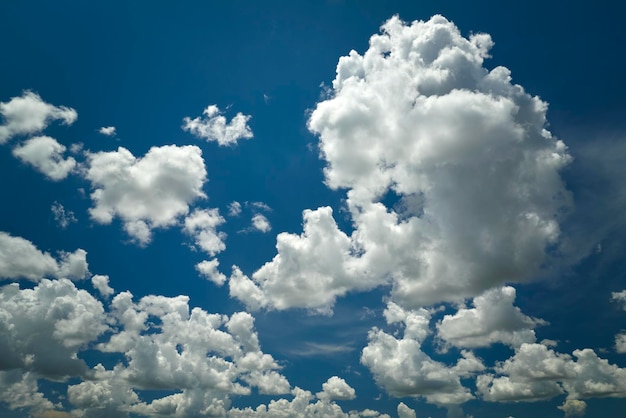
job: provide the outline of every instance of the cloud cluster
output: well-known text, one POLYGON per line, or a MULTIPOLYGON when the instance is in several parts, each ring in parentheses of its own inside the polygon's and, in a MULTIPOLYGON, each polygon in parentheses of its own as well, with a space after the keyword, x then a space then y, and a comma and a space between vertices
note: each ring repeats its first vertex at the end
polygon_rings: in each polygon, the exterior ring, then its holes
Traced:
POLYGON ((179 217, 188 213, 190 204, 197 199, 206 197, 202 189, 206 179, 206 171, 201 150, 195 146, 183 146, 169 145, 160 147, 152 147, 143 157, 138 158, 125 148, 119 146, 118 151, 89 153, 86 177, 92 184, 93 191, 91 195, 93 206, 89 211, 92 218, 99 223, 108 224, 117 216, 123 221, 125 231, 142 246, 151 242, 153 228, 169 227, 177 222, 179 217))
POLYGON ((112 126, 105 126, 107 127, 103 127, 99 128, 98 132, 103 135, 108 136, 115 136, 116 134, 116 127, 112 126))
POLYGON ((79 280, 84 278, 89 274, 88 265, 86 258, 87 252, 81 248, 72 253, 61 252, 57 261, 49 253, 41 251, 29 241, 21 237, 16 237, 0 230, 0 279, 25 279, 37 281, 44 277, 64 277, 79 280))
POLYGON ((253 137, 252 131, 248 125, 251 116, 238 112, 229 123, 220 110, 216 105, 209 105, 203 112, 203 116, 194 118, 186 117, 184 119, 183 129, 190 132, 197 137, 206 139, 208 141, 215 141, 221 146, 231 146, 236 144, 239 139, 249 139, 253 137))
POLYGON ((38 94, 30 91, 25 91, 21 96, 12 98, 7 102, 0 102, 0 114, 4 120, 4 124, 0 125, 0 145, 17 135, 25 135, 40 132, 46 128, 51 121, 60 120, 63 124, 70 125, 77 119, 77 113, 74 109, 63 106, 58 107, 44 102, 38 94))
POLYGON ((526 93, 521 86, 512 84, 509 70, 501 66, 489 71, 482 65, 493 42, 485 33, 463 38, 454 24, 438 15, 427 21, 417 21, 407 24, 395 17, 383 24, 381 33, 371 37, 369 48, 363 56, 354 51, 340 58, 329 99, 319 102, 309 118, 309 130, 319 136, 320 156, 326 161, 325 178, 329 188, 347 190, 347 204, 355 229, 349 237, 337 229, 327 208, 304 212, 304 235, 278 234, 277 256, 252 276, 268 307, 279 309, 294 307, 327 309, 338 295, 391 282, 393 299, 410 308, 475 296, 493 287, 528 280, 538 274, 558 245, 560 236, 559 221, 570 206, 570 196, 561 179, 560 170, 571 161, 565 145, 546 130, 546 103, 526 93), (310 246, 313 242, 325 242, 324 249, 310 246), (290 291, 304 285, 306 292, 290 291))

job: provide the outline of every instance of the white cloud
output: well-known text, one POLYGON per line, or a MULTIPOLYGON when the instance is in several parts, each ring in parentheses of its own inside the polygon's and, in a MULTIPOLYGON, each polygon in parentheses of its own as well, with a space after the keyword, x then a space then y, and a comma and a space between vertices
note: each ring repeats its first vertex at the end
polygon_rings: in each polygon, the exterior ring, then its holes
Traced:
POLYGON ((548 399, 566 392, 569 399, 575 399, 597 397, 626 397, 626 370, 610 364, 604 359, 599 358, 592 349, 574 350, 575 361, 570 355, 558 353, 541 344, 522 344, 514 356, 495 368, 496 373, 502 376, 490 374, 477 376, 477 388, 486 401, 532 401, 548 399))
POLYGON ((19 284, 11 284, 0 288, 0 352, 5 353, 0 360, 0 370, 19 368, 37 373, 48 378, 57 379, 67 376, 84 376, 88 373, 85 363, 76 356, 77 350, 94 340, 108 329, 102 304, 85 291, 77 289, 71 281, 63 279, 53 281, 44 279, 33 289, 20 289, 19 284))
POLYGON ((194 118, 186 117, 184 119, 183 129, 190 132, 197 137, 206 139, 208 141, 215 141, 221 146, 231 146, 236 144, 239 139, 249 139, 253 137, 253 133, 248 125, 251 116, 243 114, 239 112, 228 122, 216 105, 209 105, 203 112, 203 116, 194 118))
POLYGON ((27 372, 25 373, 19 370, 15 369, 8 371, 0 371, 0 402, 6 403, 9 410, 22 409, 28 410, 31 414, 47 410, 53 408, 53 404, 38 390, 37 374, 27 372))
POLYGON ((517 293, 513 287, 507 286, 505 287, 492 289, 479 296, 475 297, 473 301, 474 308, 460 308, 455 315, 446 315, 437 325, 438 337, 450 344, 457 347, 466 347, 470 348, 485 347, 497 342, 503 343, 517 348, 523 343, 534 343, 536 338, 533 328, 538 325, 543 325, 544 321, 528 317, 521 312, 519 308, 513 305, 517 293))
POLYGON ((563 405, 556 407, 564 412, 566 417, 584 416, 586 411, 586 404, 584 401, 576 399, 566 399, 563 404, 563 405))
POLYGON ((152 229, 169 227, 177 222, 179 216, 187 214, 191 203, 197 199, 205 197, 202 188, 206 179, 206 172, 201 150, 195 146, 170 146, 152 147, 144 157, 138 158, 122 147, 112 152, 101 152, 88 154, 88 170, 85 177, 91 181, 94 190, 91 195, 94 205, 89 211, 92 218, 99 223, 108 224, 118 215, 124 223, 124 228, 129 235, 143 245, 150 243, 152 229))
POLYGON ((219 262, 216 258, 211 260, 204 260, 197 264, 196 265, 196 270, 203 276, 207 279, 213 282, 217 285, 222 286, 226 280, 226 276, 218 270, 219 262))
POLYGON ((99 128, 98 132, 103 135, 108 136, 115 136, 116 134, 116 128, 113 126, 106 126, 108 127, 103 127, 99 128))
POLYGON ((416 412, 403 403, 401 402, 400 402, 397 407, 397 411, 398 415, 399 418, 416 418, 416 412))
POLYGON ((228 211, 229 216, 238 216, 241 214, 242 208, 241 204, 237 201, 233 201, 228 205, 229 213, 228 211))
POLYGON ((13 155, 25 163, 30 164, 53 181, 57 181, 65 179, 68 175, 76 166, 76 160, 72 157, 62 158, 67 148, 59 143, 53 138, 46 136, 39 136, 31 138, 13 149, 13 155))
POLYGON ((430 315, 425 309, 407 311, 392 302, 385 311, 385 318, 389 324, 401 323, 405 325, 403 337, 399 339, 375 327, 368 334, 368 344, 362 351, 361 362, 373 373, 376 383, 392 396, 399 397, 424 397, 428 402, 440 405, 454 405, 463 403, 474 398, 470 391, 462 385, 460 379, 484 368, 478 359, 467 353, 464 363, 459 363, 457 368, 447 366, 430 358, 421 348, 423 341, 430 333, 429 327, 430 315))
POLYGON ((0 231, 0 278, 11 279, 25 278, 34 281, 38 281, 45 277, 67 277, 76 280, 84 279, 89 273, 86 258, 87 253, 81 248, 72 253, 61 251, 57 262, 49 253, 40 251, 29 241, 23 238, 12 236, 5 232, 0 231))
POLYGON ((58 107, 44 102, 38 94, 30 91, 26 91, 19 97, 13 97, 9 102, 0 102, 0 114, 4 120, 4 124, 0 126, 0 144, 3 144, 16 135, 32 134, 40 132, 46 128, 51 121, 58 120, 67 125, 71 125, 77 118, 77 112, 73 109, 64 106, 58 107))
POLYGON ((105 275, 94 275, 91 279, 92 284, 95 289, 105 298, 110 296, 114 294, 114 290, 109 285, 109 276, 105 275))
POLYGON ((611 300, 621 304, 624 311, 626 311, 626 290, 623 290, 619 292, 612 292, 611 296, 611 300))
POLYGON ((269 221, 264 215, 260 214, 255 214, 252 218, 252 226, 254 229, 263 233, 269 232, 271 229, 271 225, 269 221))
POLYGON ((194 238, 196 245, 202 250, 211 256, 214 256, 226 248, 224 241, 226 237, 225 233, 216 231, 217 227, 225 223, 225 219, 220 215, 218 209, 197 209, 184 219, 184 223, 183 230, 194 238))
POLYGON ((322 386, 323 391, 316 394, 317 398, 323 400, 327 400, 331 401, 336 400, 350 400, 355 399, 356 395, 355 389, 348 385, 345 380, 336 376, 331 376, 322 386))
POLYGON ((53 214, 55 220, 57 224, 61 229, 65 229, 72 223, 76 223, 77 220, 73 211, 67 210, 66 211, 65 207, 60 203, 56 201, 51 205, 51 210, 53 214))
POLYGON ((615 351, 618 353, 622 354, 626 354, 626 333, 620 333, 615 336, 615 351))

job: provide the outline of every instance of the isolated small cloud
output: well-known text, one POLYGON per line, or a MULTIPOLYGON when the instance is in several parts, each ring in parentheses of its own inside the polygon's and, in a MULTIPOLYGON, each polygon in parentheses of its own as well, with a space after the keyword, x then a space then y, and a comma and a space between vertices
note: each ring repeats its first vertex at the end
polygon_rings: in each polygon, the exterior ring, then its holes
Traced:
POLYGON ((195 136, 210 141, 215 141, 221 146, 231 146, 236 144, 239 139, 249 139, 253 137, 252 131, 248 125, 251 116, 238 113, 229 122, 216 105, 209 105, 203 112, 203 116, 192 119, 186 116, 183 121, 183 129, 190 132, 195 136))
POLYGON ((626 311, 626 290, 623 290, 619 292, 612 292, 611 296, 611 300, 620 304, 621 304, 622 308, 626 311))
POLYGON ((73 211, 67 210, 66 211, 65 207, 60 203, 56 201, 52 203, 51 209, 54 219, 57 224, 61 229, 65 229, 72 223, 76 223, 77 220, 73 211))
POLYGON ((77 118, 77 113, 74 109, 63 106, 58 107, 44 102, 39 95, 31 91, 24 91, 22 96, 12 98, 7 102, 0 102, 0 114, 4 120, 4 124, 0 125, 0 144, 3 144, 16 135, 34 134, 43 131, 52 120, 59 120, 66 125, 71 125, 77 118))
POLYGON ((252 226, 254 229, 263 233, 269 232, 271 229, 271 225, 269 221, 264 215, 260 214, 255 214, 252 218, 252 226))
POLYGON ((626 333, 620 333, 615 336, 615 351, 618 353, 622 354, 626 354, 626 333))
POLYGON ((556 407, 561 410, 565 412, 565 417, 580 417, 585 415, 586 409, 586 402, 576 399, 568 399, 564 401, 563 405, 556 407))
POLYGON ((72 157, 62 158, 67 148, 59 143, 53 138, 46 136, 38 136, 25 141, 22 145, 16 146, 13 150, 13 154, 22 161, 32 166, 52 180, 57 181, 65 179, 68 175, 76 166, 76 160, 72 157))
POLYGON ((226 248, 224 241, 226 237, 226 233, 216 231, 216 228, 225 223, 225 219, 219 214, 219 210, 215 208, 213 209, 197 209, 185 218, 183 228, 184 232, 193 237, 196 245, 203 251, 212 256, 214 256, 226 248))
POLYGON ((99 128, 98 132, 103 135, 108 136, 115 136, 116 134, 116 128, 113 126, 105 126, 107 127, 103 127, 99 128))
POLYGON ((109 286, 109 276, 105 275, 94 275, 91 279, 92 284, 94 287, 102 296, 106 298, 114 294, 114 289, 109 286))
POLYGON ((242 207, 239 201, 232 201, 228 206, 228 212, 229 216, 238 216, 240 215, 242 211, 242 207))
POLYGON ((331 376, 322 386, 323 390, 315 395, 320 399, 325 400, 351 400, 356 398, 356 393, 354 388, 347 384, 345 380, 336 376, 331 376))

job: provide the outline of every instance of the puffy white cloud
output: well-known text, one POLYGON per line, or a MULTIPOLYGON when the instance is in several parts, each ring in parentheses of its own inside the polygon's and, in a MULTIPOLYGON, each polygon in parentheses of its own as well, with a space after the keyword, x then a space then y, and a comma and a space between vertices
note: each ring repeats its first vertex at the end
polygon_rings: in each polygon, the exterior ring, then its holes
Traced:
POLYGON ((414 410, 410 408, 406 405, 404 403, 400 402, 398 405, 397 409, 398 417, 401 418, 416 418, 416 414, 414 410))
POLYGON ((48 378, 58 379, 67 376, 84 376, 87 372, 84 362, 76 356, 77 350, 94 340, 108 329, 103 306, 86 291, 77 289, 71 281, 63 279, 53 281, 44 279, 33 289, 20 289, 19 284, 11 284, 0 288, 0 352, 4 353, 0 360, 0 370, 19 368, 37 373, 48 378))
POLYGON ((239 139, 249 139, 253 137, 252 131, 248 125, 251 116, 242 114, 240 111, 228 122, 216 105, 209 105, 203 112, 203 116, 192 119, 186 116, 183 121, 183 129, 190 132, 197 137, 206 139, 208 141, 215 141, 221 146, 231 146, 236 144, 239 139))
POLYGON ((106 126, 108 127, 103 127, 99 128, 98 132, 103 135, 108 136, 115 136, 116 134, 116 128, 113 126, 106 126))
POLYGON ((566 417, 584 416, 586 411, 586 404, 584 401, 576 399, 566 399, 563 404, 563 405, 556 407, 564 412, 566 417))
POLYGON ((618 353, 625 354, 626 352, 626 333, 620 333, 615 336, 615 351, 618 353))
POLYGON ((546 322, 525 316, 518 307, 513 306, 517 294, 513 287, 507 286, 500 288, 494 288, 473 299, 474 308, 460 308, 455 315, 446 315, 437 325, 438 337, 450 344, 457 347, 466 347, 470 348, 483 347, 499 342, 515 347, 519 346, 523 343, 534 343, 536 339, 533 328, 546 322))
POLYGON ((489 374, 477 377, 477 387, 484 399, 491 401, 533 401, 551 398, 566 392, 569 399, 597 397, 626 397, 626 370, 610 364, 604 359, 599 358, 592 349, 574 350, 575 361, 570 355, 557 353, 542 344, 522 344, 513 357, 496 367, 495 371, 502 376, 496 376, 489 374))
POLYGON ((260 214, 255 214, 252 218, 252 226, 254 229, 263 233, 269 232, 271 229, 271 225, 268 219, 264 215, 260 214))
POLYGON ((10 410, 23 409, 27 410, 31 413, 35 413, 51 409, 53 405, 42 393, 38 391, 38 384, 36 374, 28 372, 24 373, 17 369, 7 371, 0 371, 0 402, 6 403, 10 410))
POLYGON ((101 152, 88 154, 88 167, 86 178, 91 181, 94 190, 91 195, 94 205, 89 211, 92 218, 99 223, 108 224, 118 215, 124 223, 124 228, 129 235, 143 245, 150 242, 152 229, 168 227, 176 223, 179 216, 188 214, 190 203, 197 199, 205 197, 202 188, 206 179, 206 172, 201 150, 195 146, 170 146, 152 147, 144 157, 138 158, 122 147, 112 152, 101 152))
POLYGON ((114 291, 109 285, 109 276, 105 275, 94 275, 91 280, 93 286, 102 296, 107 297, 113 295, 114 291))
POLYGON ((372 36, 369 48, 363 56, 354 51, 340 59, 329 98, 317 104, 309 119, 308 128, 320 138, 320 152, 327 164, 324 172, 328 187, 347 190, 347 203, 355 229, 350 237, 338 229, 328 208, 305 211, 303 235, 278 234, 276 257, 252 275, 267 307, 278 309, 301 307, 328 312, 337 296, 391 282, 393 299, 411 308, 476 296, 493 287, 532 279, 549 260, 547 248, 558 245, 560 236, 559 221, 572 203, 559 172, 571 160, 565 145, 546 130, 546 104, 511 82, 510 72, 502 66, 489 71, 482 64, 492 43, 489 35, 479 34, 464 39, 454 24, 437 15, 428 21, 406 24, 394 17, 383 25, 382 33, 372 36), (383 203, 389 194, 397 196, 397 203, 387 208, 383 203))
POLYGON ((619 292, 612 292, 611 296, 611 300, 621 304, 624 310, 626 311, 626 290, 623 290, 619 292))
POLYGON ((232 288, 243 285, 241 279, 231 283, 231 295, 237 297, 250 306, 257 305, 278 309, 297 307, 309 308, 322 312, 329 312, 335 298, 353 289, 368 289, 375 285, 357 274, 356 266, 352 266, 351 245, 350 238, 339 230, 332 216, 332 208, 323 207, 314 211, 308 210, 303 211, 304 231, 301 235, 282 233, 278 235, 276 246, 278 253, 273 260, 267 263, 254 273, 252 282, 248 278, 246 284, 247 292, 240 292, 232 288))
POLYGON ((0 102, 0 114, 4 120, 4 124, 0 126, 0 144, 3 144, 16 135, 32 134, 40 132, 46 128, 51 121, 58 120, 67 125, 72 124, 77 118, 77 113, 74 109, 63 106, 58 107, 44 102, 38 94, 30 91, 24 91, 22 96, 12 98, 7 102, 0 102))
POLYGON ((218 270, 219 262, 216 258, 211 260, 204 260, 199 263, 195 266, 197 271, 203 276, 207 279, 213 282, 218 286, 222 286, 226 280, 226 276, 218 270))
POLYGON ((345 380, 336 376, 331 376, 322 386, 323 391, 316 394, 319 399, 332 401, 333 400, 351 400, 356 397, 356 393, 354 388, 347 384, 345 380))
POLYGON ((79 249, 72 253, 66 252, 61 252, 58 262, 49 253, 40 251, 29 241, 21 237, 15 237, 5 232, 0 231, 0 278, 11 279, 25 278, 34 281, 38 281, 44 277, 67 277, 73 279, 84 279, 89 273, 86 258, 86 251, 79 249))
POLYGON ((61 229, 65 229, 72 223, 76 223, 77 220, 73 211, 67 210, 66 211, 65 207, 60 203, 56 201, 51 205, 51 210, 53 214, 55 220, 57 224, 61 229))
POLYGON ((216 231, 217 227, 225 223, 225 219, 220 215, 218 209, 197 209, 185 218, 183 229, 186 233, 194 237, 195 243, 202 250, 212 256, 224 250, 226 247, 223 241, 226 237, 225 233, 216 231))
POLYGON ((373 373, 375 381, 391 395, 397 397, 424 397, 428 402, 440 405, 450 405, 461 404, 475 397, 461 384, 460 377, 465 377, 476 371, 480 371, 484 366, 472 355, 467 354, 463 364, 459 363, 456 369, 434 360, 427 355, 421 348, 424 340, 429 334, 430 315, 426 310, 406 311, 396 304, 390 303, 385 313, 385 317, 389 325, 400 322, 405 324, 404 336, 399 339, 374 327, 368 335, 368 344, 362 351, 361 362, 373 373))
POLYGON ((53 138, 46 136, 38 136, 29 139, 22 144, 13 149, 13 155, 25 163, 30 164, 53 181, 57 181, 65 179, 68 175, 76 166, 76 160, 72 157, 62 158, 67 148, 59 143, 53 138))

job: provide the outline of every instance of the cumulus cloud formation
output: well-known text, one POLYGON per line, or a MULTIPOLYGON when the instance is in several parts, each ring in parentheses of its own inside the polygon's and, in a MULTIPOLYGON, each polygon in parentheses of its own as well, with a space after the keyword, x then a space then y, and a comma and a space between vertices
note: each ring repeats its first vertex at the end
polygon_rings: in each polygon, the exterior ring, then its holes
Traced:
POLYGON ((239 139, 249 139, 253 137, 252 131, 248 125, 248 121, 251 119, 251 115, 243 115, 240 111, 229 122, 216 105, 209 105, 203 112, 203 116, 194 118, 186 117, 184 119, 183 129, 190 132, 197 137, 206 139, 208 141, 215 141, 221 146, 231 146, 236 144, 239 139))
POLYGON ((239 201, 232 201, 228 206, 228 212, 229 216, 238 216, 240 215, 242 211, 242 207, 239 201))
POLYGON ((626 311, 626 290, 623 290, 619 292, 612 292, 611 299, 621 305, 624 311, 626 311))
POLYGON ((486 374, 477 377, 477 389, 487 401, 532 401, 548 399, 566 392, 569 399, 576 399, 596 397, 626 397, 626 370, 610 363, 606 360, 598 357, 592 349, 573 350, 573 357, 567 354, 558 353, 541 344, 524 344, 516 351, 515 355, 495 368, 496 374, 486 374))
POLYGON ((34 414, 48 410, 54 406, 38 389, 37 374, 28 372, 24 373, 19 370, 15 369, 8 371, 0 371, 0 402, 7 403, 9 410, 25 409, 34 414))
POLYGON ((354 388, 347 384, 345 380, 336 376, 331 376, 322 386, 323 390, 315 395, 320 399, 331 400, 351 400, 356 397, 356 393, 354 388))
POLYGON ((269 232, 271 229, 271 225, 268 219, 264 215, 260 214, 255 214, 252 218, 252 226, 254 229, 263 233, 269 232))
POLYGON ((3 144, 16 135, 24 135, 40 132, 46 128, 51 121, 59 120, 66 125, 71 125, 77 118, 77 113, 74 109, 63 106, 58 107, 44 102, 39 95, 31 91, 24 91, 22 96, 12 98, 7 102, 0 102, 0 113, 4 122, 0 127, 0 144, 3 144))
POLYGON ((164 228, 175 224, 179 216, 188 214, 190 204, 197 199, 206 197, 202 189, 207 177, 201 150, 195 146, 183 146, 170 145, 159 147, 152 147, 145 156, 138 158, 125 148, 119 147, 117 151, 92 153, 88 154, 88 167, 86 178, 91 182, 93 190, 91 197, 94 205, 88 212, 97 223, 110 224, 114 217, 119 217, 124 223, 124 228, 129 235, 141 245, 147 245, 151 240, 153 228, 164 228))
POLYGON ((53 138, 46 136, 39 136, 31 138, 13 149, 13 154, 22 161, 32 166, 52 180, 57 181, 65 179, 68 175, 76 166, 76 160, 72 157, 62 158, 67 148, 59 143, 53 138))
POLYGON ((109 285, 109 277, 106 275, 94 275, 91 279, 92 284, 97 291, 105 298, 110 296, 114 294, 114 290, 109 285))
POLYGON ((7 279, 17 279, 24 278, 33 281, 38 281, 45 277, 65 277, 77 280, 85 278, 89 273, 86 258, 87 253, 82 249, 77 249, 74 253, 61 252, 57 261, 49 253, 41 251, 29 241, 21 237, 16 237, 0 230, 0 278, 7 279))
MULTIPOLYGON (((393 299, 411 308, 476 296, 493 287, 532 279, 550 259, 548 249, 558 246, 560 235, 559 221, 572 205, 559 171, 571 161, 566 145, 546 131, 546 104, 511 82, 510 70, 500 66, 488 71, 482 64, 493 44, 486 33, 463 38, 454 24, 439 15, 429 20, 405 23, 395 16, 384 24, 380 33, 371 37, 368 50, 362 55, 354 51, 340 58, 329 98, 317 104, 308 121, 309 130, 319 137, 320 156, 326 161, 325 180, 329 188, 347 190, 347 203, 355 229, 350 237, 340 238, 342 231, 326 231, 336 254, 330 262, 318 263, 319 257, 311 257, 292 267, 290 274, 283 274, 281 263, 292 255, 295 246, 284 244, 291 235, 279 234, 277 257, 253 275, 274 308, 326 306, 339 294, 391 282, 393 299), (322 280, 306 280, 307 294, 315 297, 285 300, 285 294, 300 277, 318 277, 322 280), (336 278, 327 279, 330 265, 336 278), (357 265, 359 272, 345 276, 357 265)), ((311 213, 324 213, 324 208, 311 213)))
POLYGON ((207 279, 213 282, 218 286, 222 286, 226 280, 226 276, 218 270, 219 262, 216 258, 211 260, 205 260, 201 262, 196 265, 196 270, 203 276, 207 279))
POLYGON ((458 347, 474 348, 479 347, 486 347, 497 342, 503 343, 517 348, 523 343, 534 343, 536 338, 533 328, 538 325, 542 325, 546 322, 525 316, 517 307, 513 306, 516 294, 514 287, 507 286, 505 287, 492 289, 473 299, 474 308, 460 308, 455 315, 447 315, 437 324, 438 336, 449 344, 458 347))
POLYGON ((193 237, 196 244, 201 250, 213 256, 222 251, 226 248, 224 241, 226 237, 225 233, 216 231, 217 227, 225 223, 225 219, 220 215, 218 209, 197 209, 185 218, 183 228, 184 232, 193 237))
POLYGON ((113 126, 106 126, 108 127, 103 127, 99 128, 98 132, 103 135, 108 136, 115 136, 116 134, 116 128, 113 126))
POLYGON ((429 312, 424 309, 406 311, 392 301, 385 311, 385 317, 388 324, 404 324, 402 339, 374 327, 368 334, 368 345, 362 350, 361 363, 370 369, 377 384, 394 397, 424 397, 428 402, 443 406, 458 405, 474 398, 469 389, 463 386, 460 379, 484 370, 484 366, 480 360, 468 353, 453 367, 434 360, 422 350, 422 344, 430 334, 429 324, 431 319, 429 312))
POLYGON ((586 404, 584 401, 576 399, 566 399, 562 405, 557 408, 565 412, 565 417, 571 417, 584 416, 586 411, 586 404))

